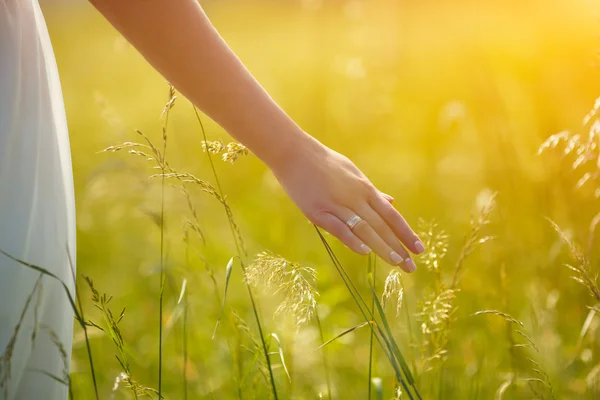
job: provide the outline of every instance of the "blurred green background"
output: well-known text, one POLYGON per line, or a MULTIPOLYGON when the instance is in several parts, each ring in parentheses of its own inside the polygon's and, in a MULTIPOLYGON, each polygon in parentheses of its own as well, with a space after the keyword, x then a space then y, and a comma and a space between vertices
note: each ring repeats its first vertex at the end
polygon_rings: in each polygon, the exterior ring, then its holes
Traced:
MULTIPOLYGON (((594 319, 584 340, 577 342, 592 301, 585 288, 568 278, 571 274, 562 264, 568 258, 546 217, 550 217, 582 243, 587 240, 589 222, 600 207, 592 192, 574 189, 579 176, 555 151, 538 157, 537 148, 549 135, 564 130, 582 131, 582 120, 600 93, 596 53, 598 46, 598 5, 590 1, 434 1, 359 0, 253 1, 203 1, 207 13, 230 45, 270 93, 302 127, 329 146, 351 158, 379 188, 397 198, 395 204, 412 225, 433 220, 450 235, 449 250, 440 267, 446 280, 450 278, 462 244, 470 230, 469 220, 486 197, 497 191, 497 203, 485 233, 496 238, 482 245, 466 260, 442 373, 417 370, 423 398, 493 398, 512 371, 520 371, 521 377, 535 376, 522 356, 514 356, 504 320, 495 316, 472 316, 478 310, 499 309, 522 321, 540 351, 534 357, 550 377, 556 398, 597 398, 595 372, 599 362, 598 321, 594 319)), ((62 81, 73 154, 78 224, 78 273, 92 277, 98 290, 110 294, 115 312, 128 307, 120 327, 129 348, 134 378, 146 386, 157 387, 160 231, 155 220, 161 208, 160 181, 147 178, 156 171, 142 158, 122 153, 102 153, 103 148, 127 141, 140 141, 135 128, 161 144, 162 110, 168 98, 168 84, 90 5, 71 2, 42 2, 62 81)), ((211 340, 225 281, 225 265, 236 252, 222 205, 198 189, 190 189, 206 240, 183 241, 185 221, 191 217, 183 194, 170 186, 165 190, 167 279, 165 309, 164 394, 171 399, 183 398, 183 369, 187 373, 189 398, 238 398, 234 352, 241 335, 231 322, 223 323, 215 340, 211 340), (184 278, 189 298, 189 361, 182 365, 182 318, 175 311, 184 278), (213 269, 219 289, 218 296, 207 269, 213 269)), ((244 157, 232 165, 217 159, 216 169, 251 256, 268 249, 288 259, 317 268, 319 312, 326 340, 362 320, 314 231, 257 157, 244 157)), ((281 398, 314 399, 327 395, 320 352, 310 352, 321 343, 315 322, 297 329, 273 315, 273 297, 261 295, 259 301, 266 333, 276 332, 280 337, 292 379, 290 384, 281 368, 274 369, 281 398)), ((328 346, 333 398, 366 399, 369 333, 365 327, 328 346)), ((214 183, 191 104, 180 96, 171 112, 168 129, 168 159, 171 166, 214 183)), ((398 343, 420 365, 420 333, 420 304, 432 286, 436 275, 424 267, 404 277, 406 307, 411 317, 412 334, 405 320, 390 314, 398 343)), ((91 338, 102 398, 130 398, 126 389, 111 390, 120 370, 110 338, 97 332, 91 338)), ((73 385, 78 399, 93 397, 82 333, 76 328, 73 361, 73 385)), ((241 273, 233 270, 225 312, 225 322, 234 310, 256 331, 241 273)), ((366 296, 366 259, 352 254, 330 236, 334 249, 366 296)), ((393 397, 394 378, 386 359, 378 354, 374 375, 383 379, 386 399, 393 397)), ((528 385, 513 385, 504 398, 551 398, 548 390, 535 397, 528 385)), ((245 398, 268 398, 268 388, 262 380, 249 378, 245 398)), ((208 140, 230 140, 219 127, 205 119, 208 140)), ((96 319, 86 286, 79 285, 90 318, 96 319)), ((250 377, 257 372, 250 355, 243 368, 250 377)), ((390 269, 380 262, 378 273, 382 279, 390 269)), ((592 252, 592 266, 598 266, 598 251, 592 252)))

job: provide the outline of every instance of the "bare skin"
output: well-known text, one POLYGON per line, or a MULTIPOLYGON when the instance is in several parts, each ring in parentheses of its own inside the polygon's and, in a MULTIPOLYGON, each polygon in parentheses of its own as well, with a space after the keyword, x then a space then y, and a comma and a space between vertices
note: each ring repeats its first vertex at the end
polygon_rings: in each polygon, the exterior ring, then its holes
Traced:
POLYGON ((424 251, 423 244, 401 215, 391 204, 393 199, 379 191, 349 159, 324 145, 301 129, 273 100, 253 77, 217 32, 196 0, 90 0, 93 4, 122 35, 170 82, 199 108, 258 156, 273 172, 289 196, 310 221, 334 235, 353 251, 366 255, 372 250, 390 265, 399 265, 405 272, 413 272, 416 267, 407 250, 417 254, 424 251), (363 220, 351 229, 345 223, 356 214, 363 220))

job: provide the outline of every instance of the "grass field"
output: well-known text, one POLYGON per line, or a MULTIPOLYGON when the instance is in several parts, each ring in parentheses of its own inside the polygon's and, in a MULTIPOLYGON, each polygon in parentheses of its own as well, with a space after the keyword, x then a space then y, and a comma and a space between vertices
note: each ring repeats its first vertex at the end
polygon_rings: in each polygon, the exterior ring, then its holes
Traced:
MULTIPOLYGON (((576 185, 584 173, 598 171, 593 162, 573 169, 574 154, 562 155, 562 148, 536 153, 549 135, 565 130, 589 135, 582 122, 600 92, 596 53, 599 46, 598 7, 591 2, 562 0, 542 1, 313 1, 298 2, 206 1, 206 11, 232 47, 279 103, 310 133, 356 162, 378 187, 395 197, 398 210, 430 240, 430 252, 420 259, 415 274, 401 276, 403 300, 397 317, 397 290, 386 305, 390 327, 423 399, 591 399, 600 397, 600 321, 589 308, 599 305, 593 290, 600 256, 590 223, 600 210, 597 175, 580 188, 576 185), (576 261, 547 218, 557 222, 569 239, 580 244, 584 255, 576 261), (569 279, 578 273, 585 285, 569 279)), ((178 180, 149 179, 157 162, 123 152, 101 152, 109 146, 145 140, 134 130, 139 129, 162 151, 162 110, 169 97, 169 86, 90 6, 48 6, 44 7, 61 74, 73 151, 78 223, 78 274, 92 278, 96 290, 113 296, 109 305, 116 317, 126 307, 118 326, 125 344, 119 349, 107 334, 89 327, 100 398, 134 398, 126 379, 114 390, 115 380, 124 370, 114 356, 128 359, 131 380, 158 390, 160 266, 165 267, 161 393, 168 399, 268 398, 273 396, 255 319, 237 258, 233 263, 221 325, 212 339, 223 299, 228 261, 238 253, 223 204, 194 184, 188 184, 189 205, 178 180), (161 209, 164 204, 164 255, 161 263, 161 209)), ((260 290, 266 280, 259 275, 253 290, 270 356, 277 391, 280 399, 395 399, 397 384, 392 366, 366 325, 315 351, 323 342, 365 321, 316 233, 257 158, 244 155, 232 165, 212 155, 217 174, 251 261, 264 250, 316 270, 317 319, 298 325, 292 305, 274 315, 282 299, 293 299, 294 287, 260 290)), ((190 103, 179 96, 168 118, 166 159, 171 167, 217 186, 207 155, 202 150, 202 134, 190 103)), ((95 398, 82 330, 75 330, 72 381, 75 399, 95 398)), ((352 254, 330 235, 326 238, 371 308, 367 258, 352 254)), ((105 326, 85 281, 78 282, 87 318, 105 326)), ((220 128, 203 116, 208 140, 231 141, 220 128)), ((394 270, 380 262, 376 266, 375 289, 381 297, 386 276, 394 270)), ((598 147, 588 143, 586 156, 597 157, 598 147)))

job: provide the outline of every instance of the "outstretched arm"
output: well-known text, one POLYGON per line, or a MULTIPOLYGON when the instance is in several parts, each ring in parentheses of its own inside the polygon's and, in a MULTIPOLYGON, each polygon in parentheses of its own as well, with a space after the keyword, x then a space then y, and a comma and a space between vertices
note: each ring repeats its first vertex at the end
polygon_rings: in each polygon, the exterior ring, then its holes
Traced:
POLYGON ((91 0, 92 4, 121 32, 160 73, 199 108, 258 156, 273 172, 288 194, 310 221, 335 235, 354 251, 365 255, 372 249, 388 263, 401 266, 405 271, 412 272, 415 267, 404 246, 416 254, 423 251, 423 245, 399 213, 392 207, 390 198, 378 191, 350 160, 328 148, 299 128, 271 98, 235 55, 217 32, 196 0, 91 0), (351 229, 345 223, 355 215, 364 219, 351 229))

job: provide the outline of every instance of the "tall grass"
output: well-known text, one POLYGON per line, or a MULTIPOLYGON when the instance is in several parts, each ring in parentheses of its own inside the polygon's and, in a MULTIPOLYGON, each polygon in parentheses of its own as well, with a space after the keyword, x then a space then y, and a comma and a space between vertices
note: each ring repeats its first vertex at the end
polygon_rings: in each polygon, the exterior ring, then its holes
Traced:
POLYGON ((373 277, 371 273, 368 278, 373 301, 377 308, 384 330, 378 323, 374 313, 370 311, 364 299, 333 251, 325 238, 316 226, 314 226, 333 264, 349 292, 375 337, 380 346, 389 359, 391 365, 395 371, 397 381, 405 390, 410 400, 414 399, 413 394, 409 389, 409 384, 417 398, 421 398, 417 389, 414 385, 414 380, 410 371, 406 363, 390 330, 389 324, 384 313, 373 288, 373 277))
MULTIPOLYGON (((277 355, 280 367, 289 381, 293 382, 298 376, 292 373, 286 357, 284 337, 274 333, 266 335, 260 315, 256 290, 282 297, 281 302, 273 308, 275 316, 284 315, 291 320, 298 331, 315 319, 322 344, 317 348, 322 354, 328 398, 334 398, 326 350, 335 342, 359 334, 363 327, 369 327, 368 356, 364 363, 368 383, 366 397, 370 399, 375 395, 380 398, 384 390, 380 379, 374 376, 379 353, 386 359, 396 381, 393 386, 395 398, 422 399, 421 384, 425 387, 426 398, 445 396, 444 383, 447 375, 454 372, 445 366, 448 359, 459 357, 450 347, 454 326, 457 320, 457 297, 468 259, 479 246, 494 238, 485 231, 490 223, 492 212, 497 201, 495 194, 489 193, 471 219, 463 244, 458 248, 452 268, 446 269, 450 237, 436 224, 420 223, 421 234, 428 251, 419 258, 420 264, 432 273, 432 285, 418 306, 418 312, 410 311, 405 298, 405 286, 399 271, 392 269, 384 279, 377 276, 374 257, 369 257, 365 287, 356 284, 320 230, 315 229, 337 274, 364 321, 326 340, 317 309, 316 270, 285 259, 270 252, 260 252, 249 264, 245 242, 223 189, 212 156, 220 155, 222 160, 234 164, 241 157, 249 154, 243 146, 232 143, 225 145, 221 140, 209 142, 198 111, 193 109, 202 133, 203 149, 207 155, 215 186, 189 173, 176 171, 164 158, 165 143, 161 153, 148 137, 142 134, 146 143, 126 143, 105 149, 112 152, 127 148, 131 154, 158 161, 160 173, 152 176, 161 178, 161 215, 164 215, 164 190, 167 179, 176 182, 184 195, 191 219, 186 223, 184 238, 194 231, 204 243, 205 237, 188 185, 196 185, 223 206, 237 254, 227 264, 223 294, 220 298, 215 275, 201 254, 221 309, 212 338, 227 334, 218 330, 220 320, 230 313, 242 340, 238 342, 238 349, 229 347, 238 363, 237 393, 239 398, 244 398, 247 379, 255 368, 274 399, 280 396, 273 371, 274 367, 271 357, 277 355), (239 313, 228 308, 227 299, 233 268, 239 263, 257 330, 257 335, 239 313), (394 326, 402 323, 401 312, 405 313, 404 336, 411 357, 406 358, 396 337, 394 326), (420 320, 420 335, 411 330, 411 315, 420 320), (384 310, 394 309, 395 319, 390 322, 384 310), (378 293, 377 279, 384 280, 382 291, 378 293), (248 353, 252 361, 249 365, 242 360, 248 353), (420 348, 419 356, 412 353, 415 346, 420 348), (371 296, 368 302, 363 292, 371 296), (412 371, 406 359, 411 359, 412 371), (243 345, 248 340, 250 347, 243 345)), ((534 340, 524 329, 525 324, 500 310, 483 310, 474 315, 492 314, 501 316, 506 322, 513 373, 497 387, 496 396, 502 398, 511 387, 526 390, 538 397, 556 398, 555 387, 539 360, 523 351, 540 352, 534 340)), ((600 299, 599 291, 590 270, 590 262, 564 232, 554 225, 569 248, 576 263, 568 266, 574 273, 574 278, 587 287, 596 302, 600 299)), ((183 334, 183 396, 188 397, 188 340, 187 293, 184 289, 180 298, 184 305, 183 334)), ((117 377, 117 382, 124 382, 134 395, 152 392, 131 380, 129 365, 120 361, 124 374, 117 377)), ((114 319, 106 309, 104 315, 117 326, 120 318, 114 319)), ((164 271, 161 267, 161 303, 164 286, 164 271)), ((117 347, 123 356, 123 343, 117 340, 117 347)), ((596 222, 591 222, 590 237, 595 231, 596 222)), ((156 394, 162 397, 159 374, 159 389, 156 394)), ((260 392, 255 380, 251 387, 260 392)), ((162 350, 159 351, 159 366, 162 362, 162 350)), ((107 306, 100 301, 100 310, 107 306)), ((165 127, 162 140, 166 140, 165 127)), ((176 96, 170 91, 171 100, 176 96)))
MULTIPOLYGON (((159 169, 151 178, 160 177, 160 249, 166 247, 164 219, 166 182, 173 181, 183 194, 190 217, 184 226, 185 249, 190 250, 189 232, 195 232, 203 243, 206 235, 200 227, 200 220, 188 186, 196 185, 223 206, 237 253, 227 264, 222 298, 212 268, 200 253, 214 290, 216 303, 221 309, 212 338, 228 334, 229 330, 218 331, 218 323, 225 314, 242 339, 238 341, 237 348, 229 346, 233 359, 238 361, 237 393, 239 398, 252 398, 260 393, 263 384, 272 398, 281 396, 273 370, 279 366, 289 383, 302 378, 295 374, 286 353, 285 337, 273 332, 267 335, 260 317, 258 293, 263 290, 282 299, 278 304, 271 303, 275 317, 284 316, 292 321, 297 332, 315 322, 321 343, 316 349, 321 352, 328 399, 334 398, 336 391, 330 377, 330 363, 326 352, 333 344, 359 335, 363 328, 370 327, 366 345, 368 357, 362 361, 367 379, 366 398, 381 398, 385 390, 381 379, 374 374, 386 374, 378 363, 378 356, 383 355, 394 378, 393 393, 394 398, 421 399, 447 396, 444 387, 448 375, 456 373, 447 366, 449 361, 461 357, 452 346, 453 331, 459 319, 457 300, 468 259, 478 247, 494 238, 487 232, 497 200, 496 194, 489 194, 471 220, 463 244, 457 250, 454 264, 447 261, 450 253, 449 236, 437 223, 420 223, 420 235, 429 250, 418 259, 433 278, 417 310, 410 311, 406 301, 405 284, 399 270, 391 269, 384 279, 378 275, 374 256, 370 256, 364 276, 367 284, 363 286, 356 283, 320 230, 316 227, 316 233, 348 295, 363 318, 362 322, 326 340, 323 323, 318 312, 317 272, 313 267, 290 261, 269 251, 259 252, 250 263, 241 232, 220 182, 212 155, 220 154, 223 161, 234 163, 248 152, 241 146, 208 141, 198 113, 194 110, 203 134, 203 146, 208 156, 216 186, 185 172, 178 172, 166 159, 166 122, 176 94, 171 88, 162 133, 162 150, 158 149, 149 137, 139 131, 144 143, 127 142, 105 149, 110 152, 128 149, 130 154, 147 159, 159 169), (258 334, 227 301, 232 272, 238 262, 240 267, 258 334), (411 316, 420 319, 420 334, 411 330, 411 316), (385 310, 393 311, 395 319, 390 320, 385 310), (403 334, 398 336, 397 325, 403 325, 403 334), (251 379, 255 372, 264 383, 251 379), (412 349, 419 346, 420 354, 415 356, 412 349), (247 394, 248 386, 256 393, 247 394), (279 364, 272 363, 274 355, 279 364)), ((99 329, 114 345, 120 370, 112 384, 113 395, 123 387, 136 399, 141 396, 161 398, 169 397, 163 384, 165 340, 163 321, 164 288, 167 279, 166 260, 161 249, 159 305, 160 321, 158 355, 159 372, 156 389, 140 384, 133 376, 131 361, 134 350, 127 345, 121 328, 126 309, 114 314, 110 306, 111 296, 99 293, 90 277, 84 277, 92 294, 92 303, 102 318, 102 324, 85 319, 80 289, 74 299, 65 282, 61 282, 79 325, 84 332, 94 395, 101 398, 96 373, 99 365, 93 362, 88 327, 99 329)), ((498 399, 526 395, 550 399, 559 398, 563 385, 556 385, 552 376, 561 372, 548 372, 543 353, 524 322, 504 311, 488 308, 473 315, 498 315, 505 323, 512 371, 496 387, 494 394, 498 399)), ((592 301, 588 316, 581 330, 577 351, 581 350, 583 339, 593 327, 594 316, 600 312, 600 293, 593 259, 597 216, 590 221, 586 246, 580 246, 569 233, 550 220, 551 225, 565 244, 572 261, 566 264, 573 279, 586 288, 592 301)), ((184 279, 176 307, 182 310, 182 348, 181 397, 189 398, 188 365, 194 358, 189 352, 190 330, 187 280, 184 279)), ((1 359, 0 376, 4 385, 10 377, 11 352, 20 329, 21 321, 1 359)), ((30 264, 0 250, 1 254, 22 265, 54 280, 58 277, 42 267, 30 264)), ((597 150, 589 141, 577 151, 577 140, 567 141, 567 147, 581 156, 597 150)), ((68 386, 71 399, 80 396, 72 387, 70 377, 45 373, 48 377, 68 386)), ((594 381, 599 369, 593 368, 586 377, 589 390, 595 390, 594 381)), ((49 332, 59 353, 66 354, 59 340, 49 332)), ((37 283, 25 306, 22 317, 35 298, 37 283)), ((502 277, 501 287, 504 296, 509 289, 502 277)), ((179 321, 175 318, 167 323, 169 329, 179 321)), ((501 276, 506 277, 506 270, 501 266, 501 276)), ((219 388, 210 388, 211 397, 219 388)), ((543 144, 542 149, 558 146, 543 144)), ((511 307, 504 299, 503 307, 511 307)))

